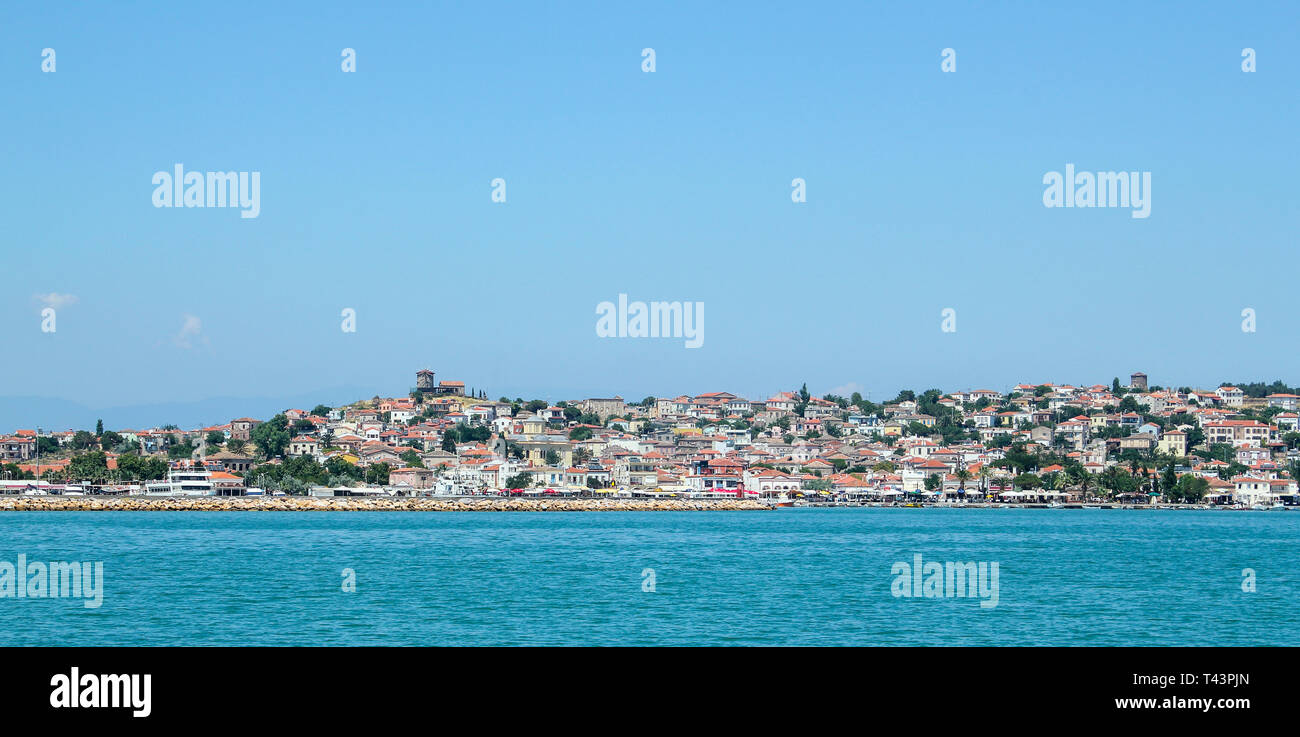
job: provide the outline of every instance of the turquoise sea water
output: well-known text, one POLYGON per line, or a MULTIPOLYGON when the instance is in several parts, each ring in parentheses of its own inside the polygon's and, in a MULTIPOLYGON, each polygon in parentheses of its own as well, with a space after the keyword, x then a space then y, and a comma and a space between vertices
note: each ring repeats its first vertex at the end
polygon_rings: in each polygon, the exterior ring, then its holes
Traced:
POLYGON ((1300 645, 1300 512, 1133 511, 1117 510, 784 509, 771 512, 599 513, 378 513, 352 512, 0 513, 0 560, 104 561, 104 605, 88 610, 79 600, 0 598, 0 645, 617 645, 621 644, 744 645, 1300 645), (999 562, 999 605, 986 609, 970 598, 900 598, 891 594, 891 565, 920 553, 926 561, 999 562), (1255 569, 1257 591, 1242 591, 1244 568, 1255 569), (356 592, 342 591, 344 568, 355 570, 356 592), (654 592, 643 591, 644 569, 654 570, 654 592))

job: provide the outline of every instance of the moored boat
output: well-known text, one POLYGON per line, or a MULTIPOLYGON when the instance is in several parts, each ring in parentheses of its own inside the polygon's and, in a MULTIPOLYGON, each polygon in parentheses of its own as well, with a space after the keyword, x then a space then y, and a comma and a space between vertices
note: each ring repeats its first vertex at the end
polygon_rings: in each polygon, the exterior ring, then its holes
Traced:
POLYGON ((151 481, 146 483, 144 493, 147 496, 215 496, 215 488, 211 480, 211 473, 207 471, 183 470, 174 470, 169 473, 167 480, 151 481))

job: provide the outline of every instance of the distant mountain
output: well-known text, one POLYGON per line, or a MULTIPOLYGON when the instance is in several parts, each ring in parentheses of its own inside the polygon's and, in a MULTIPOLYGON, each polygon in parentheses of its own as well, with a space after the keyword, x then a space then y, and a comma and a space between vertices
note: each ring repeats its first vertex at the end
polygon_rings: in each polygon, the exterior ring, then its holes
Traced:
POLYGON ((93 407, 86 404, 64 399, 40 397, 0 397, 0 434, 7 434, 18 429, 33 429, 39 426, 45 430, 87 429, 93 431, 98 420, 102 419, 106 429, 144 429, 172 424, 184 429, 224 424, 232 419, 247 416, 265 420, 278 412, 291 408, 310 410, 318 404, 334 407, 374 396, 376 391, 359 387, 336 387, 293 396, 252 398, 246 397, 218 397, 188 402, 163 402, 110 407, 93 407))

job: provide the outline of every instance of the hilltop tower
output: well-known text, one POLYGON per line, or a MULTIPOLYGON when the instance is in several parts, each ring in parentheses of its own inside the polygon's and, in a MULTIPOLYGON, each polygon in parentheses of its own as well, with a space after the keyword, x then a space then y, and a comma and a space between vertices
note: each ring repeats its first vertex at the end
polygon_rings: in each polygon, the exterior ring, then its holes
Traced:
POLYGON ((1148 390, 1148 378, 1146 374, 1141 372, 1136 372, 1131 375, 1130 380, 1130 388, 1144 392, 1148 390))
POLYGON ((427 369, 423 369, 416 372, 416 389, 421 392, 431 394, 435 392, 435 384, 434 380, 435 372, 427 369))

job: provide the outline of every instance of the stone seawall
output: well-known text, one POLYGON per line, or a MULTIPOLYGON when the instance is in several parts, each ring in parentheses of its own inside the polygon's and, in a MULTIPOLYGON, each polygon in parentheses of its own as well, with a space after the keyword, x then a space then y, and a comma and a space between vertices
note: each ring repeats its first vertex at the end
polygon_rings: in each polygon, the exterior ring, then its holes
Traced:
POLYGON ((566 499, 474 498, 440 499, 436 498, 294 497, 201 497, 177 498, 102 497, 0 497, 0 511, 557 511, 740 511, 772 509, 769 505, 754 500, 682 499, 566 499))

